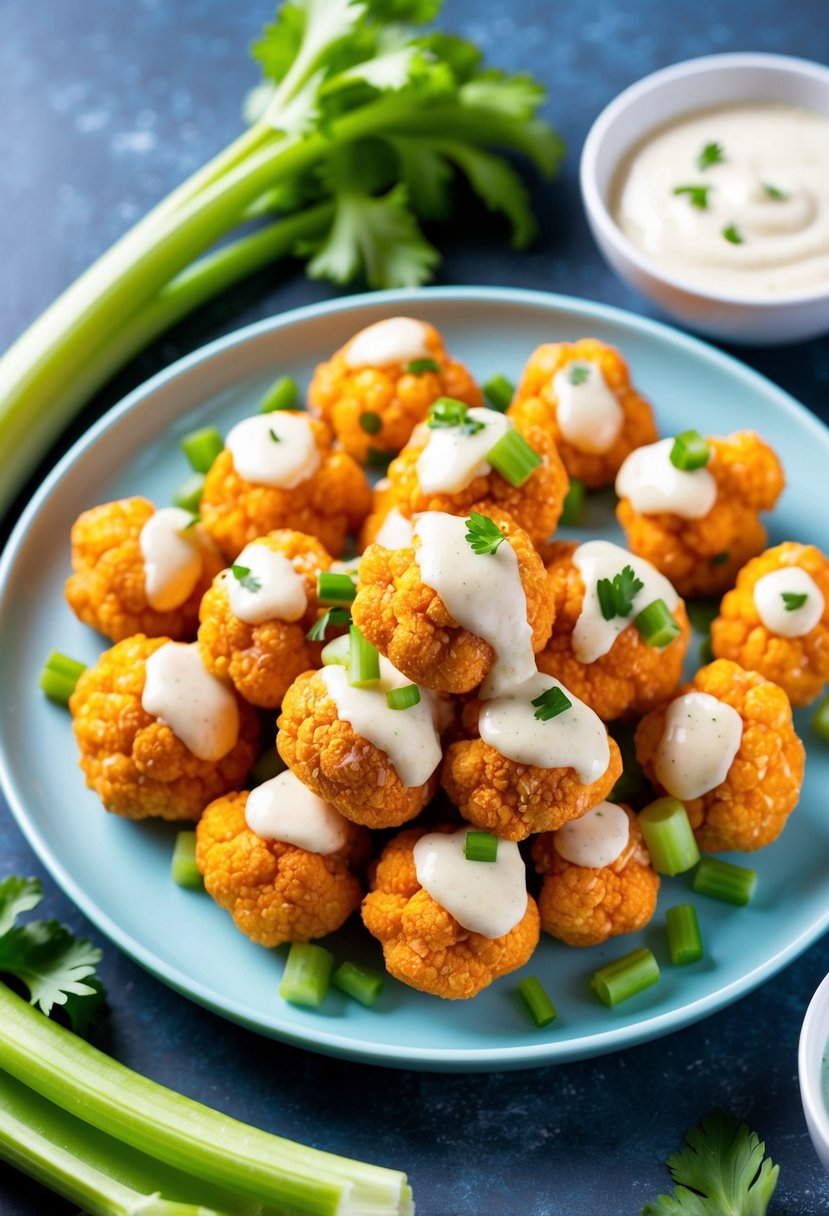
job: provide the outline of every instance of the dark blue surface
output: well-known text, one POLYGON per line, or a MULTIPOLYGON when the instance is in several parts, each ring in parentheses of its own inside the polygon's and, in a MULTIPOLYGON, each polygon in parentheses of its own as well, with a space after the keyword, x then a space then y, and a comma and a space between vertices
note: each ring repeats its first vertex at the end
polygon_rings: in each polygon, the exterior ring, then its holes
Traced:
MULTIPOLYGON (((230 1025, 165 988, 108 945, 102 970, 111 994, 111 1013, 95 1041, 130 1066, 242 1119, 333 1151, 408 1169, 421 1216, 622 1216, 666 1188, 665 1156, 679 1146, 685 1129, 719 1102, 756 1128, 783 1169, 770 1216, 814 1216, 829 1210, 829 1184, 811 1148, 800 1108, 796 1069, 797 1037, 808 999, 829 966, 829 940, 824 939, 765 987, 697 1026, 613 1057, 532 1072, 458 1077, 369 1069, 286 1048, 230 1025)), ((272 9, 258 0, 2 0, 0 7, 0 245, 3 261, 0 346, 5 346, 70 281, 153 203, 237 133, 240 98, 256 77, 244 49, 272 9)), ((475 0, 449 0, 443 22, 483 45, 498 66, 530 69, 550 87, 550 111, 571 150, 558 181, 535 189, 543 236, 535 250, 519 256, 494 241, 488 221, 471 216, 435 237, 446 253, 438 281, 547 288, 652 312, 605 269, 587 233, 576 189, 578 153, 588 126, 605 102, 639 76, 675 60, 719 50, 773 50, 828 60, 829 34, 824 5, 798 0, 707 0, 681 9, 653 0, 551 6, 546 0, 513 0, 505 9, 475 0)), ((212 337, 258 317, 329 295, 327 285, 309 283, 292 267, 258 277, 189 321, 139 359, 94 403, 73 433, 148 375, 212 337)), ((825 340, 777 350, 736 352, 825 417, 829 416, 829 345, 825 340)), ((27 1216, 75 1211, 25 1179, 0 1171, 0 1213, 27 1216)), ((41 869, 0 803, 0 872, 41 873, 41 869)), ((95 939, 96 935, 44 874, 45 910, 95 939)))

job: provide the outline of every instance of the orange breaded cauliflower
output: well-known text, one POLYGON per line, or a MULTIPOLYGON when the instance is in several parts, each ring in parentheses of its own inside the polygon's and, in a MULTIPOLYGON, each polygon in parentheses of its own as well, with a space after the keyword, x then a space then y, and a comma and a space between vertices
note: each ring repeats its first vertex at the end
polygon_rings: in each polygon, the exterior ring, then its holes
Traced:
POLYGON ((230 679, 243 698, 253 705, 264 708, 278 708, 288 687, 299 674, 319 665, 320 645, 307 640, 306 635, 318 617, 317 572, 330 569, 332 559, 321 543, 311 536, 291 530, 277 530, 253 542, 285 557, 303 578, 308 602, 306 611, 300 619, 292 622, 274 619, 257 624, 248 623, 235 616, 230 607, 228 580, 234 577, 228 569, 220 573, 202 600, 198 638, 204 663, 208 670, 223 679, 230 679))
POLYGON ((794 706, 805 706, 819 696, 829 678, 829 560, 814 546, 788 542, 769 549, 746 564, 738 575, 736 587, 723 598, 719 615, 712 624, 711 643, 715 657, 733 660, 748 670, 756 671, 783 688, 794 706), (759 580, 772 573, 791 568, 803 570, 812 578, 823 598, 823 611, 815 625, 801 636, 783 636, 770 630, 761 620, 754 597, 754 590, 759 580))
POLYGON ((618 470, 627 455, 635 448, 656 441, 658 435, 650 405, 632 386, 628 366, 618 350, 595 339, 587 338, 571 343, 543 344, 532 353, 525 367, 514 399, 508 413, 520 427, 546 426, 550 430, 568 474, 593 489, 612 484, 618 470), (599 453, 586 451, 565 439, 558 421, 558 398, 553 382, 557 372, 574 362, 598 364, 607 385, 618 401, 623 417, 617 438, 607 450, 599 453))
POLYGON ((413 361, 407 358, 378 366, 368 365, 349 366, 349 352, 354 349, 354 337, 332 356, 330 360, 317 366, 308 391, 308 409, 331 425, 345 451, 362 463, 366 463, 371 452, 394 455, 407 443, 414 427, 425 419, 432 404, 441 396, 449 396, 474 407, 482 404, 481 393, 467 369, 447 354, 440 333, 431 325, 423 325, 427 360, 438 366, 420 371, 408 370, 413 361))
POLYGON ((170 640, 166 638, 150 638, 138 635, 121 641, 102 654, 97 663, 82 674, 69 702, 75 735, 80 751, 80 764, 89 787, 97 793, 107 810, 127 818, 198 819, 205 806, 218 796, 243 785, 258 752, 259 730, 255 712, 243 702, 239 702, 239 733, 235 746, 219 761, 206 761, 195 756, 168 726, 142 708, 146 660, 170 640))
POLYGON ((157 511, 151 501, 141 497, 133 497, 100 505, 82 513, 72 527, 71 536, 73 574, 67 580, 65 592, 70 608, 80 620, 116 642, 138 633, 186 640, 196 634, 200 599, 223 564, 221 557, 198 524, 190 532, 202 553, 202 569, 192 590, 178 607, 163 611, 150 607, 147 598, 144 561, 140 544, 141 529, 157 511))
POLYGON ((740 568, 763 549, 767 532, 759 517, 759 512, 772 510, 784 486, 784 473, 773 450, 755 432, 743 431, 724 438, 708 438, 712 454, 707 468, 717 482, 717 498, 709 513, 700 519, 689 519, 666 513, 646 515, 637 513, 628 499, 622 498, 617 506, 617 516, 627 536, 628 546, 633 552, 648 560, 667 577, 684 597, 719 595, 732 586, 740 568))
MULTIPOLYGON (((684 804, 700 848, 711 852, 730 850, 754 851, 768 845, 779 836, 799 798, 805 763, 805 750, 793 727, 790 703, 784 691, 755 672, 748 672, 729 660, 718 660, 698 670, 691 684, 678 688, 677 696, 696 691, 709 694, 737 710, 744 723, 739 749, 723 783, 684 804)), ((655 775, 655 758, 664 729, 667 705, 644 716, 635 733, 636 756, 646 775, 660 793, 666 792, 655 775)))
POLYGON ((516 926, 502 937, 491 939, 465 928, 418 883, 413 852, 416 843, 428 830, 452 831, 452 828, 421 828, 402 831, 385 848, 377 865, 371 892, 363 899, 362 918, 369 932, 382 943, 386 967, 392 976, 413 988, 447 999, 470 999, 496 979, 523 966, 530 958, 539 940, 539 914, 535 901, 528 896, 527 910, 516 926))
POLYGON ((329 427, 319 420, 310 419, 321 461, 313 475, 288 490, 246 481, 237 473, 230 450, 225 449, 220 453, 207 474, 200 509, 205 528, 228 560, 232 561, 246 544, 274 530, 291 529, 309 534, 319 539, 332 555, 341 556, 347 533, 356 533, 371 506, 371 493, 363 472, 348 454, 332 450, 332 436, 329 427))
MULTIPOLYGON (((489 643, 456 622, 437 593, 422 581, 415 554, 420 538, 414 537, 414 547, 390 551, 379 545, 370 546, 361 560, 359 589, 352 607, 353 620, 365 636, 400 671, 417 684, 445 693, 461 694, 476 688, 486 677, 495 662, 495 653, 489 643)), ((549 638, 553 619, 553 602, 545 569, 527 534, 504 512, 485 502, 471 508, 493 520, 507 537, 517 559, 519 573, 527 602, 527 620, 533 632, 533 650, 538 651, 549 638)))
POLYGON ((583 947, 599 944, 612 937, 634 932, 645 926, 651 919, 655 910, 660 880, 653 868, 635 816, 628 807, 623 806, 630 822, 630 837, 627 845, 615 861, 605 867, 593 867, 575 864, 561 855, 555 846, 555 833, 542 833, 532 844, 532 856, 536 869, 544 878, 538 901, 542 931, 569 945, 583 947))
POLYGON ((321 855, 280 841, 263 839, 247 827, 245 815, 248 791, 228 793, 208 804, 196 828, 196 861, 207 890, 216 903, 230 913, 238 929, 256 943, 271 949, 285 942, 306 942, 336 931, 359 906, 362 894, 360 882, 348 867, 353 854, 366 852, 366 834, 358 827, 349 824, 349 840, 346 848, 335 854, 321 855))
POLYGON ((662 650, 649 645, 643 639, 630 618, 630 624, 619 633, 609 651, 590 663, 580 663, 573 650, 573 633, 582 609, 586 589, 581 574, 571 558, 578 544, 566 542, 551 542, 543 551, 555 606, 553 635, 536 657, 539 670, 556 678, 607 722, 623 716, 640 716, 668 697, 681 677, 683 663, 690 639, 690 627, 684 604, 681 600, 673 615, 682 632, 662 650))

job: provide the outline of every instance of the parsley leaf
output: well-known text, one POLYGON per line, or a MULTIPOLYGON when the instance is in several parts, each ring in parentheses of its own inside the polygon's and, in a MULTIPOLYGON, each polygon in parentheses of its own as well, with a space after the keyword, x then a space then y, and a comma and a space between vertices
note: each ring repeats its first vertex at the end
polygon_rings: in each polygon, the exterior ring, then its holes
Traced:
POLYGON ((494 521, 487 516, 473 512, 466 520, 467 532, 464 538, 477 555, 492 555, 496 553, 499 547, 507 538, 494 521))
POLYGON ((406 368, 407 372, 418 376, 429 372, 436 373, 440 373, 440 366, 438 362, 430 358, 422 358, 411 361, 406 368))
POLYGON ((350 611, 342 608, 330 608, 318 619, 306 635, 307 640, 319 642, 324 640, 329 626, 350 625, 351 621, 350 611))
POLYGON ((783 191, 771 184, 767 183, 762 183, 762 187, 767 197, 775 201, 785 201, 789 196, 783 191))
POLYGON ((591 369, 588 365, 573 363, 570 367, 568 373, 568 380, 571 385, 576 386, 581 385, 587 381, 590 375, 591 369))
POLYGON ((626 617, 630 615, 635 595, 644 588, 644 584, 635 574, 631 566, 627 565, 612 579, 599 579, 596 585, 597 595, 603 618, 608 621, 616 617, 626 617))
POLYGON ((744 243, 744 239, 735 224, 731 224, 722 229, 722 236, 730 243, 737 245, 744 243))
POLYGON ((713 187, 707 186, 689 185, 679 186, 674 188, 673 192, 674 196, 688 195, 689 202, 694 207, 701 210, 707 209, 708 205, 708 195, 713 187))
POLYGON ((239 564, 232 564, 230 568, 233 576, 240 584, 242 587, 252 593, 258 592, 261 588, 261 580, 251 574, 250 568, 239 564))
POLYGON ((697 167, 702 171, 716 164, 721 163, 725 160, 724 152, 722 145, 716 142, 711 142, 704 146, 697 159, 697 167))
POLYGON ((805 604, 808 598, 808 593, 781 592, 785 610, 790 612, 800 608, 805 604))
POLYGON ((535 708, 534 718, 543 721, 548 721, 572 707, 572 701, 558 686, 553 686, 531 701, 531 705, 535 708))
POLYGON ((430 429, 461 428, 463 435, 475 435, 485 428, 485 423, 468 418, 469 408, 465 403, 450 397, 439 397, 430 408, 427 424, 430 429))

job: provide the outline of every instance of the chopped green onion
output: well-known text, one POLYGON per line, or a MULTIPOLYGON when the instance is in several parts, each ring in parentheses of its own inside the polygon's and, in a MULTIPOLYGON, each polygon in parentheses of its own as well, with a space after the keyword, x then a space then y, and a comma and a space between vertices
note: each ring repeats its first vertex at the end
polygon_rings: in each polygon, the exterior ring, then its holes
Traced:
POLYGON ((376 1002, 384 985, 384 976, 375 970, 346 961, 341 964, 333 973, 331 980, 334 986, 366 1007, 372 1007, 376 1002))
POLYGON ((460 400, 444 396, 435 400, 430 408, 427 420, 427 426, 432 429, 437 429, 467 426, 474 428, 467 433, 473 434, 483 429, 485 424, 468 420, 469 406, 460 400))
POLYGON ((518 431, 513 429, 502 436, 486 454, 486 460, 508 483, 517 488, 523 486, 538 466, 542 464, 542 459, 518 431))
POLYGON ((429 358, 419 358, 411 361, 406 368, 406 372, 419 376, 428 372, 435 373, 440 373, 440 365, 436 360, 429 358))
POLYGON ((416 684, 410 684, 404 687, 388 690, 386 694, 386 699, 388 707, 393 710, 405 710, 418 704, 421 700, 420 691, 416 684))
POLYGON ((666 923, 671 959, 674 965, 685 965, 698 961, 703 957, 704 951, 695 907, 690 904, 672 906, 666 912, 666 923))
POLYGON ((317 596, 319 604, 327 606, 334 606, 352 603, 356 595, 356 587, 351 575, 327 571, 318 573, 317 586, 317 596))
POLYGON ((57 652, 52 652, 46 661, 39 680, 39 686, 49 699, 66 707, 81 675, 86 669, 86 665, 57 652))
POLYGON ((664 797, 653 801, 639 813, 638 822, 646 843, 654 869, 659 873, 671 876, 687 871, 696 864, 700 856, 698 846, 689 822, 686 809, 683 803, 676 798, 664 797))
POLYGON ((730 561, 730 554, 728 551, 724 551, 713 556, 710 560, 710 564, 715 567, 716 567, 726 564, 730 561))
POLYGON ((705 855, 701 860, 693 880, 693 888, 697 893, 740 906, 745 906, 750 902, 755 888, 757 875, 755 870, 730 863, 705 855))
POLYGON ((659 967, 650 949, 640 948, 597 970, 591 981, 591 987, 602 1002, 609 1006, 614 1006, 638 994, 658 981, 660 977, 659 967))
POLYGON ((351 614, 347 609, 337 608, 329 608, 313 625, 306 635, 307 640, 316 642, 323 641, 329 626, 351 625, 351 614))
POLYGON ((279 995, 289 1003, 309 1007, 317 1007, 321 1005, 328 991, 333 963, 333 955, 326 948, 310 943, 292 943, 279 988, 279 995))
POLYGON ((640 611, 634 619, 634 623, 644 641, 649 645, 658 649, 663 649, 678 637, 681 632, 681 628, 662 599, 657 599, 640 611))
POLYGON ((483 392, 489 406, 493 409, 503 413, 508 409, 515 392, 515 386, 507 377, 501 374, 497 374, 489 379, 483 386, 483 392))
POLYGON ((709 444, 703 436, 696 430, 688 430, 676 436, 670 452, 670 462, 678 469, 684 471, 692 471, 705 467, 709 462, 711 453, 709 444))
POLYGON ((466 833, 464 848, 464 855, 467 861, 493 863, 497 860, 498 838, 491 834, 478 831, 470 831, 466 833))
POLYGON ((349 650, 348 683, 355 687, 368 687, 377 683, 380 677, 379 654, 375 647, 365 639, 358 627, 352 624, 349 629, 349 637, 350 643, 349 650))
POLYGON ((198 869, 196 862, 196 831, 179 831, 176 836, 171 865, 171 875, 174 883, 183 888, 193 890, 202 890, 204 885, 202 876, 198 869))
POLYGON ((564 526, 577 526, 581 521, 584 510, 586 498, 586 488, 584 483, 578 479, 571 478, 569 488, 563 502, 562 513, 559 522, 564 526))
POLYGON ((175 506, 194 513, 198 512, 200 506, 204 488, 205 478, 203 474, 193 473, 182 483, 173 495, 173 502, 175 506))
POLYGON ((359 425, 364 432, 370 435, 375 435, 379 433, 382 428, 382 418, 376 412, 370 411, 363 411, 359 417, 359 425))
POLYGON ((552 686, 530 702, 535 709, 534 718, 540 721, 549 721, 572 707, 572 702, 562 689, 552 686))
POLYGON ((298 399, 298 386, 292 378, 287 376, 280 376, 262 398, 259 408, 260 413, 266 413, 284 410, 292 410, 296 408, 298 399))
POLYGON ((221 435, 215 427, 205 427, 187 434, 180 440, 180 446, 194 471, 203 474, 207 473, 217 457, 224 447, 224 442, 221 435))
POLYGON ((332 640, 326 644, 321 653, 321 659, 324 666, 335 665, 348 667, 349 661, 350 640, 349 635, 345 634, 332 640))
POLYGON ((287 767, 275 747, 269 747, 258 759, 249 773, 248 784, 251 788, 260 785, 285 771, 287 767))
POLYGON ((811 721, 812 728, 819 738, 824 742, 829 743, 829 694, 822 699, 812 716, 811 721))
POLYGON ((550 1024, 557 1016, 557 1011, 542 985, 536 976, 531 976, 523 979, 517 984, 517 990, 524 1002, 537 1028, 543 1028, 550 1024))

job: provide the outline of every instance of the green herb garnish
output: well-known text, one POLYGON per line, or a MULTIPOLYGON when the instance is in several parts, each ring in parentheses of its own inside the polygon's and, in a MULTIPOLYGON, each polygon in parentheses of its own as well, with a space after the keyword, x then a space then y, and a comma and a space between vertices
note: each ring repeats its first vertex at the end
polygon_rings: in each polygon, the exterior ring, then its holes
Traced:
POLYGON ((261 580, 252 574, 250 568, 239 564, 232 564, 230 568, 232 575, 240 584, 245 589, 252 593, 258 592, 261 588, 261 580))
POLYGON ((499 547, 507 538, 494 521, 487 516, 473 512, 466 520, 467 531, 464 538, 477 555, 491 555, 496 553, 499 547))
POLYGON ((677 196, 686 195, 691 205, 697 209, 704 210, 708 208, 708 195, 712 187, 708 186, 689 185, 674 187, 673 194, 677 196))
POLYGON ((583 364, 571 364, 568 373, 568 380, 571 385, 578 386, 586 382, 590 376, 591 368, 583 364))
POLYGON ((717 142, 711 142, 704 146, 697 159, 697 167, 702 171, 716 164, 721 163, 725 160, 723 148, 721 144, 717 142))
POLYGON ((730 552, 724 551, 713 556, 710 560, 710 564, 715 567, 727 564, 730 559, 730 552))
POLYGON ((670 452, 670 461, 677 468, 683 471, 691 471, 705 467, 709 462, 711 453, 709 444, 697 430, 689 430, 676 436, 670 452))
POLYGON ((597 595, 603 618, 608 621, 616 617, 626 617, 630 615, 636 594, 643 589, 644 584, 635 574, 631 566, 627 565, 612 579, 599 579, 596 585, 597 595))
POLYGON ((771 199, 775 201, 783 201, 787 199, 788 194, 771 184, 767 183, 762 183, 762 187, 766 195, 771 199))
POLYGON ((341 608, 329 608, 315 623, 306 635, 307 640, 319 642, 324 640, 329 626, 343 626, 351 624, 351 615, 348 610, 341 608))
POLYGON ((271 440, 275 443, 280 443, 281 441, 280 437, 276 433, 273 428, 269 428, 269 433, 271 440))
POLYGON ((469 408, 464 402, 448 397, 441 397, 436 400, 430 409, 427 421, 427 426, 432 429, 453 428, 461 428, 463 434, 473 435, 485 429, 485 423, 468 418, 469 408))
POLYGON ((382 419, 378 414, 372 411, 363 411, 359 417, 359 425, 364 432, 371 435, 376 435, 382 428, 382 419))
POLYGON ((737 245, 744 243, 744 239, 735 224, 731 224, 722 229, 722 235, 727 242, 737 245))
POLYGON ((534 718, 541 721, 548 721, 572 707, 572 701, 558 686, 552 686, 530 702, 535 707, 534 718))
POLYGON ((440 365, 436 360, 429 358, 422 358, 411 361, 406 368, 406 372, 419 376, 428 372, 435 373, 440 373, 440 365))
POLYGON ((806 603, 808 598, 808 593, 800 593, 785 592, 781 593, 786 611, 790 612, 798 609, 806 603))

